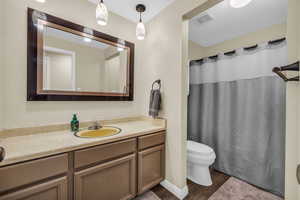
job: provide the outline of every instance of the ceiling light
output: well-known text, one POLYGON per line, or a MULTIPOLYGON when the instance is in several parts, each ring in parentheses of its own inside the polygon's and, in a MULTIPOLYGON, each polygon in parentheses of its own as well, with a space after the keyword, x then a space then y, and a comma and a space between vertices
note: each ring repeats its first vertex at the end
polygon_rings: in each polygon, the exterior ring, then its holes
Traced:
POLYGON ((103 26, 107 25, 108 19, 108 10, 106 6, 103 2, 103 0, 99 0, 99 2, 96 8, 96 19, 98 24, 103 26))
POLYGON ((40 3, 45 3, 47 1, 45 0, 35 0, 40 3))
POLYGON ((249 4, 252 0, 230 0, 230 5, 234 8, 240 8, 245 6, 249 4))
POLYGON ((136 31, 136 35, 138 40, 144 40, 144 39, 146 35, 146 30, 145 26, 142 21, 142 13, 145 12, 146 8, 145 5, 141 4, 138 4, 136 7, 137 12, 141 13, 140 14, 140 19, 138 25, 137 23, 136 31))

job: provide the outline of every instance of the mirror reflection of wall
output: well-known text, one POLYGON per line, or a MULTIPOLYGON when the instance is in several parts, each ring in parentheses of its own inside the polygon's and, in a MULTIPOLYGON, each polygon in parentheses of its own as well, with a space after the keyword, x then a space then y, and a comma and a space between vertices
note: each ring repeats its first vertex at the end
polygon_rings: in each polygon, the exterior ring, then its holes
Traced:
POLYGON ((127 49, 121 49, 114 46, 85 37, 46 26, 44 30, 44 54, 43 89, 47 90, 68 91, 91 92, 97 92, 122 93, 126 92, 127 76, 128 53, 127 49))
POLYGON ((75 52, 67 51, 66 50, 49 47, 46 47, 45 50, 44 54, 43 77, 43 89, 46 90, 55 90, 74 91, 76 90, 75 71, 75 52))
POLYGON ((114 47, 110 47, 106 49, 105 54, 105 65, 103 69, 103 80, 103 85, 109 90, 115 92, 119 92, 121 91, 125 93, 126 91, 126 87, 127 86, 122 83, 126 82, 126 77, 121 75, 126 73, 127 59, 127 55, 125 51, 119 51, 115 48, 114 47), (118 81, 113 81, 115 80, 120 80, 118 81))

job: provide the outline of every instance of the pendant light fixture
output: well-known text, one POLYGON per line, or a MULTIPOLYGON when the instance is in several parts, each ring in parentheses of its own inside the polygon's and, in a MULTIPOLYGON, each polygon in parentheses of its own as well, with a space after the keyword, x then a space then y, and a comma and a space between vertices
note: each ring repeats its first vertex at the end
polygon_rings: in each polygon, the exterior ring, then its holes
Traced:
POLYGON ((107 25, 108 19, 108 10, 106 6, 103 1, 104 0, 99 0, 98 4, 96 8, 96 19, 98 24, 103 26, 107 25))
POLYGON ((234 8, 240 8, 245 6, 249 4, 252 0, 230 0, 230 5, 234 8))
POLYGON ((146 8, 145 5, 141 4, 138 4, 136 7, 136 11, 139 12, 140 16, 140 19, 137 25, 136 30, 136 35, 138 40, 144 40, 144 39, 146 35, 146 31, 144 23, 142 21, 142 13, 145 12, 146 8))

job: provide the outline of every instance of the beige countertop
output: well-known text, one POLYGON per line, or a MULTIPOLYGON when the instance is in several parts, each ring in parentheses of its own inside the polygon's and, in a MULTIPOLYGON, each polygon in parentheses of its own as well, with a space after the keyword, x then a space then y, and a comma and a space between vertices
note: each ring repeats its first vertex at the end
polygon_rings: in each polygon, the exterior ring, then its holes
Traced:
POLYGON ((107 143, 129 138, 166 130, 166 121, 163 119, 158 119, 142 118, 143 117, 129 120, 120 120, 114 121, 112 120, 104 125, 116 126, 122 130, 120 134, 108 137, 98 138, 78 138, 71 132, 67 130, 51 132, 44 131, 43 133, 25 134, 15 135, 17 134, 12 134, 12 136, 0 135, 0 146, 4 147, 6 154, 4 160, 0 163, 0 167, 3 166, 48 156, 80 149, 93 146, 107 143))

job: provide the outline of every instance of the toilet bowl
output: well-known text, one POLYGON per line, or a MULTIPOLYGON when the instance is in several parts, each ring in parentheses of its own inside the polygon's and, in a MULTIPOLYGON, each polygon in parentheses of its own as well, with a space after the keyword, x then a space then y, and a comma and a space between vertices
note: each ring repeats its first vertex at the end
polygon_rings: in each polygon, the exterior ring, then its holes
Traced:
POLYGON ((199 143, 192 141, 188 141, 187 144, 187 177, 192 181, 200 185, 207 186, 208 186, 212 185, 212 181, 209 169, 209 166, 213 164, 216 158, 216 154, 212 148, 204 144, 199 143))

